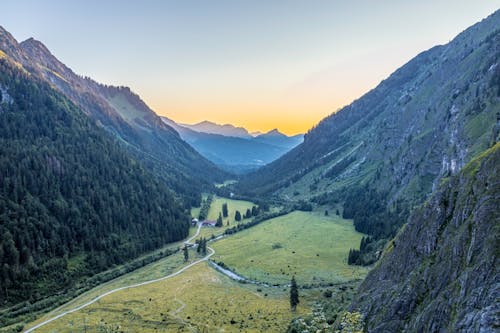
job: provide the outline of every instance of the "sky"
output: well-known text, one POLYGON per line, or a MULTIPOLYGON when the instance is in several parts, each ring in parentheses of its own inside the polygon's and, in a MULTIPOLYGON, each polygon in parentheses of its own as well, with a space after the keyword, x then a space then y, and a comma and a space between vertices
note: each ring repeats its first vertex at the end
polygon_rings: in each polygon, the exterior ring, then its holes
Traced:
POLYGON ((446 43, 463 30, 500 8, 500 0, 353 0, 347 1, 305 0, 301 1, 263 0, 180 0, 176 1, 162 0, 121 1, 117 0, 2 0, 0 7, 0 24, 19 41, 32 37, 43 42, 54 55, 80 75, 89 76, 101 83, 131 87, 157 113, 182 123, 194 123, 206 120, 243 126, 252 131, 266 131, 276 128, 287 134, 303 133, 328 115, 358 98, 416 55, 434 45, 446 43))

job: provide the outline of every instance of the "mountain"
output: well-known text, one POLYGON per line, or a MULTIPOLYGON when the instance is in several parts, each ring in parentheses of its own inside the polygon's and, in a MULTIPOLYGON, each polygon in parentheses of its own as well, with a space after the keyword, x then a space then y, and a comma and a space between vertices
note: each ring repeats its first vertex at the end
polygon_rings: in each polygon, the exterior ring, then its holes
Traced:
POLYGON ((256 169, 275 160, 297 145, 302 141, 303 135, 298 135, 289 137, 275 130, 269 132, 255 137, 250 136, 242 137, 207 133, 193 130, 193 127, 186 127, 162 116, 162 120, 177 131, 183 140, 187 142, 199 152, 203 156, 223 169, 233 173, 239 174, 248 172, 256 169))
POLYGON ((186 236, 189 228, 189 220, 184 208, 163 181, 145 169, 116 138, 83 113, 82 109, 41 78, 3 52, 0 56, 0 175, 0 297, 2 305, 0 325, 8 324, 4 320, 11 312, 3 308, 20 301, 22 305, 12 311, 15 316, 34 309, 42 309, 57 301, 58 295, 84 288, 87 277, 186 236), (39 300, 46 304, 36 305, 39 300))
POLYGON ((368 245, 369 258, 382 256, 359 288, 350 309, 353 313, 361 312, 366 332, 492 332, 498 329, 499 297, 498 256, 500 188, 499 167, 500 163, 500 10, 461 33, 448 44, 434 47, 418 55, 362 97, 323 120, 306 134, 304 142, 276 161, 243 178, 233 191, 258 196, 273 196, 287 200, 311 200, 317 203, 341 206, 343 217, 353 219, 356 230, 372 235, 376 241, 368 245))
POLYGON ((304 134, 300 134, 292 136, 287 136, 276 129, 274 129, 266 133, 260 134, 255 136, 253 140, 259 142, 285 148, 287 149, 291 149, 303 142, 304 134))
POLYGON ((382 238, 393 237, 412 209, 423 202, 445 177, 455 174, 474 156, 488 147, 498 136, 497 116, 500 112, 498 87, 500 83, 498 62, 500 47, 500 12, 497 11, 488 18, 464 31, 446 45, 437 46, 418 55, 392 74, 375 88, 351 104, 324 119, 305 135, 304 142, 279 159, 242 179, 235 191, 253 195, 272 195, 287 199, 311 199, 319 203, 342 203, 345 217, 354 219, 356 230, 382 238))
POLYGON ((42 43, 31 38, 19 44, 3 27, 0 31, 0 49, 6 55, 21 66, 28 72, 48 82, 62 93, 78 106, 89 116, 123 143, 146 168, 158 175, 185 201, 187 205, 200 203, 200 189, 210 189, 213 183, 223 180, 227 175, 200 155, 190 146, 180 138, 176 131, 167 125, 135 94, 126 87, 118 87, 103 85, 96 82, 89 78, 77 75, 69 68, 52 55, 42 43))
POLYGON ((468 163, 459 174, 444 181, 434 195, 421 207, 414 212, 402 232, 390 243, 378 265, 369 274, 361 286, 351 308, 363 314, 369 332, 494 332, 498 327, 498 321, 500 289, 498 246, 500 234, 500 142, 468 163))
POLYGON ((204 133, 215 134, 232 137, 245 138, 250 138, 252 137, 246 129, 242 127, 236 127, 230 124, 221 125, 208 121, 204 121, 193 125, 185 124, 179 124, 182 126, 190 129, 194 131, 204 133))

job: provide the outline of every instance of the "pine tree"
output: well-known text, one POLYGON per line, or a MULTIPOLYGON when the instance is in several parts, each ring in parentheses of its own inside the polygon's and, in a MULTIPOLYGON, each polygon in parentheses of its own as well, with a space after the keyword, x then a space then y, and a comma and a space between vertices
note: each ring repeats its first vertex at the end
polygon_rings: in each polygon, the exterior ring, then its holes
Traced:
POLYGON ((236 211, 235 214, 235 221, 241 221, 241 213, 238 211, 236 211))
POLYGON ((299 303, 299 298, 298 289, 295 278, 293 275, 291 282, 290 295, 290 303, 292 311, 296 311, 296 307, 299 303))
POLYGON ((222 225, 223 222, 222 215, 220 212, 215 225, 217 227, 222 227, 223 223, 222 225))
POLYGON ((222 213, 223 217, 228 217, 228 207, 227 203, 223 203, 222 208, 222 213))
POLYGON ((184 260, 186 263, 189 259, 189 254, 187 246, 185 245, 183 249, 184 259, 184 260))
POLYGON ((250 209, 247 209, 247 210, 244 217, 247 218, 248 218, 252 217, 252 213, 250 209))
POLYGON ((204 255, 206 255, 207 251, 207 242, 206 238, 202 238, 201 243, 201 253, 204 255))

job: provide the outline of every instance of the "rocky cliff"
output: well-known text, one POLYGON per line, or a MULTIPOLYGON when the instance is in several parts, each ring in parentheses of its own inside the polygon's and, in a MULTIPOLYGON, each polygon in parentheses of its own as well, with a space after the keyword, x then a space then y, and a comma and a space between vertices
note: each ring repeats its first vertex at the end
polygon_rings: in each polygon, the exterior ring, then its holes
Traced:
POLYGON ((380 262, 361 285, 358 295, 350 308, 364 314, 368 332, 492 332, 500 328, 500 278, 499 274, 500 204, 500 143, 497 144, 468 163, 459 174, 451 178, 444 179, 438 191, 420 208, 413 213, 408 223, 394 240, 389 243, 380 262))

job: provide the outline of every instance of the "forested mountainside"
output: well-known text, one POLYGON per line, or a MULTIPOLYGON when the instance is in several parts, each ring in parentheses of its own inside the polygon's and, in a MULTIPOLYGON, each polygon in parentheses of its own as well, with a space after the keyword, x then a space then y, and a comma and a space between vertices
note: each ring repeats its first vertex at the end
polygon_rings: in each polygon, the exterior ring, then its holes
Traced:
POLYGON ((344 217, 353 218, 357 230, 382 238, 393 237, 414 206, 422 203, 437 186, 442 178, 457 173, 470 158, 490 145, 498 135, 497 117, 500 112, 499 94, 500 74, 499 58, 500 50, 500 10, 460 34, 448 44, 435 47, 418 55, 365 95, 322 121, 306 135, 303 143, 278 160, 243 179, 238 190, 251 195, 271 194, 292 199, 312 199, 318 202, 342 202, 344 207, 344 217))
POLYGON ((400 235, 388 244, 383 257, 376 268, 371 271, 361 286, 351 307, 364 315, 368 332, 493 332, 498 329, 500 286, 498 244, 500 237, 500 143, 497 144, 468 163, 458 175, 444 179, 441 186, 428 202, 414 212, 400 235))
POLYGON ((0 293, 0 304, 4 306, 21 301, 33 302, 73 286, 85 277, 167 243, 184 238, 188 233, 189 219, 183 208, 163 181, 145 170, 109 133, 97 125, 66 97, 1 53, 0 58, 0 293))
POLYGON ((200 189, 210 188, 214 182, 219 182, 225 178, 226 174, 204 158, 185 142, 179 136, 174 130, 163 122, 140 98, 126 87, 117 87, 102 85, 89 78, 77 75, 69 68, 52 55, 48 49, 40 42, 31 38, 19 44, 5 29, 0 28, 0 48, 7 56, 21 65, 33 75, 43 78, 70 99, 86 113, 119 139, 136 157, 149 170, 160 176, 181 198, 185 199, 186 205, 193 204, 197 205, 200 201, 200 189))

